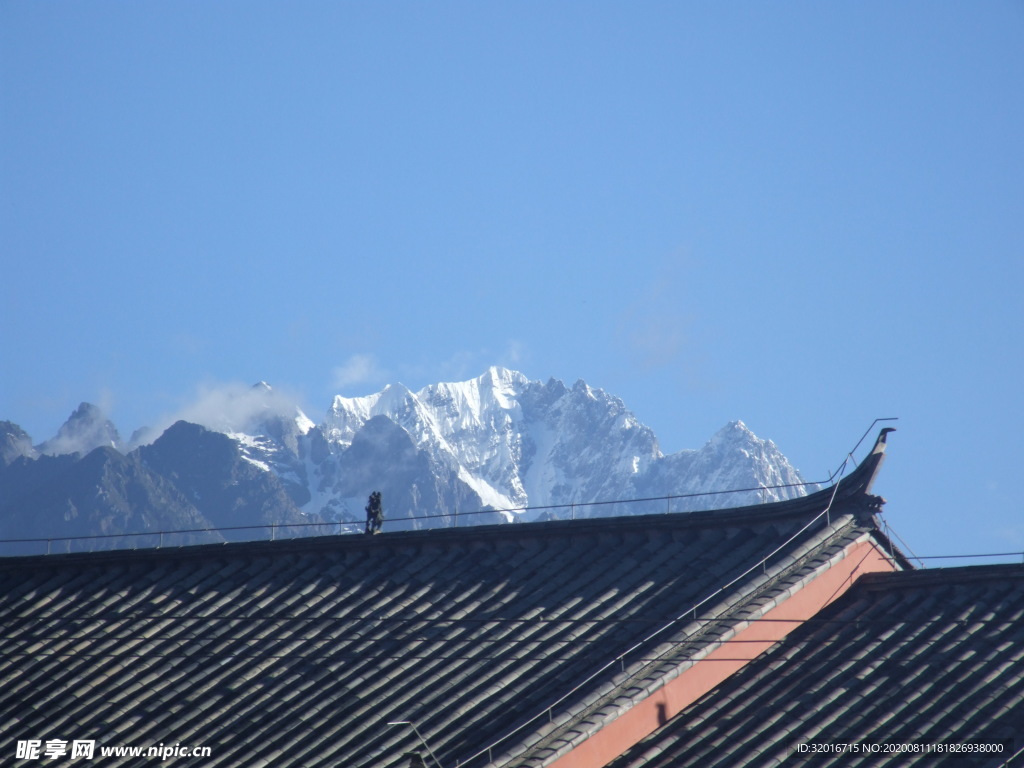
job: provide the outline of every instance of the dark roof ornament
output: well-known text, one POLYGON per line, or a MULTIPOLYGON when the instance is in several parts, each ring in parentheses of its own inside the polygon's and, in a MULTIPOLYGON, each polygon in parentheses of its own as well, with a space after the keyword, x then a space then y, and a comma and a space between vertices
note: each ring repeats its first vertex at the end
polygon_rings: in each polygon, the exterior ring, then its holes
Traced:
POLYGON ((880 512, 886 501, 883 497, 869 493, 883 462, 887 443, 888 433, 896 431, 894 427, 885 427, 880 431, 870 455, 865 459, 864 464, 868 464, 869 461, 874 460, 863 491, 863 506, 871 514, 880 512))
POLYGON ((869 467, 869 472, 863 492, 869 494, 883 462, 887 443, 887 438, 889 433, 897 430, 892 427, 883 427, 879 433, 872 451, 862 464, 869 467))
MULTIPOLYGON (((877 512, 885 502, 884 498, 871 494, 871 489, 883 463, 887 444, 888 434, 896 430, 892 426, 881 429, 872 449, 858 465, 847 475, 839 480, 831 487, 825 488, 805 498, 813 503, 826 503, 826 509, 831 509, 834 504, 848 504, 855 508, 877 512)), ((853 459, 853 450, 848 454, 847 463, 853 459)))

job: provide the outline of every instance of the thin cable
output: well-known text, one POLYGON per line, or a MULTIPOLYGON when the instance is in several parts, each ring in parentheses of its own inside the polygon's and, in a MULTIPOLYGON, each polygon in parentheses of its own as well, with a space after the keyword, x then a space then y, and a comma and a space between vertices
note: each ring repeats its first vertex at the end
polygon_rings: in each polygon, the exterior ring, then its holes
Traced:
POLYGON ((917 561, 923 569, 925 565, 920 557, 916 555, 910 547, 888 523, 884 516, 880 515, 884 524, 887 538, 890 534, 895 537, 904 550, 909 553, 912 559, 917 561))
MULTIPOLYGON (((825 481, 813 481, 734 489, 619 500, 607 500, 553 505, 510 507, 510 508, 418 516, 386 518, 388 522, 413 522, 439 519, 452 520, 455 527, 460 516, 470 516, 549 511, 623 504, 627 505, 687 499, 742 493, 826 485, 832 483, 836 476, 844 472, 850 458, 878 422, 899 420, 897 416, 875 419, 849 453, 838 470, 825 481)), ((46 537, 7 539, 0 539, 0 544, 37 543, 68 542, 116 539, 135 537, 157 537, 193 534, 214 534, 224 532, 249 531, 270 529, 272 533, 280 529, 299 529, 333 527, 340 533, 345 529, 360 528, 360 521, 336 522, 315 523, 270 523, 261 525, 216 527, 60 537, 46 537)))
POLYGON ((1004 762, 1001 764, 1000 768, 1008 768, 1016 759, 1024 754, 1024 745, 1020 749, 1004 762))
MULTIPOLYGON (((770 490, 774 490, 821 485, 819 481, 733 489, 630 499, 608 500, 552 505, 512 507, 501 509, 486 509, 455 513, 400 517, 387 517, 384 522, 418 522, 428 520, 455 520, 459 517, 533 512, 616 505, 648 504, 658 502, 770 490)), ((286 522, 257 525, 216 527, 58 537, 45 537, 10 539, 0 539, 0 544, 68 542, 129 538, 134 537, 152 537, 260 530, 301 529, 332 527, 338 529, 359 529, 363 525, 358 520, 314 523, 294 523, 286 522)))

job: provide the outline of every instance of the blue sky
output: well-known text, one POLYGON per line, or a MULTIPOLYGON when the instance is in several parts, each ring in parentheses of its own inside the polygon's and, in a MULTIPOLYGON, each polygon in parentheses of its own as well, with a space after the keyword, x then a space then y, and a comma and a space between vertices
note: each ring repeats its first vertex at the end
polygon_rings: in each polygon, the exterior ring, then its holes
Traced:
POLYGON ((0 241, 4 279, 0 340, 0 412, 42 442, 83 399, 104 405, 124 434, 182 408, 203 389, 263 379, 292 395, 319 421, 333 394, 364 395, 396 380, 412 387, 473 377, 496 363, 538 379, 585 380, 620 397, 658 435, 665 452, 698 447, 730 419, 742 419, 757 435, 773 439, 810 480, 827 476, 876 417, 900 416, 880 485, 890 524, 918 555, 1024 550, 1024 515, 1017 491, 1024 434, 1021 361, 1024 344, 1024 2, 653 3, 33 2, 0 1, 0 241))

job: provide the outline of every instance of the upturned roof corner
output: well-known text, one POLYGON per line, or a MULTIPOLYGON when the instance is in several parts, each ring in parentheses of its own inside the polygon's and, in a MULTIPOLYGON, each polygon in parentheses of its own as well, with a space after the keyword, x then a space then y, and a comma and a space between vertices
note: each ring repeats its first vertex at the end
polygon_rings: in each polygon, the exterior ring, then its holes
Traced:
POLYGON ((871 493, 872 489, 884 462, 889 433, 896 431, 894 427, 884 427, 880 431, 871 450, 850 474, 837 481, 835 485, 811 495, 810 499, 820 494, 828 494, 833 500, 833 504, 840 502, 854 510, 858 508, 877 512, 885 503, 885 499, 871 493))

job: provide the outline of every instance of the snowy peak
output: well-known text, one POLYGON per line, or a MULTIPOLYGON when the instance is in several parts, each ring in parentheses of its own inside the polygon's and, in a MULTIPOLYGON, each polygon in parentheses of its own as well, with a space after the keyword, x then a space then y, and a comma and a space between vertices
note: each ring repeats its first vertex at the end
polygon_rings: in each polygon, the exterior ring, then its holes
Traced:
POLYGON ((717 432, 694 456, 695 481, 702 492, 742 489, 762 489, 737 497, 732 505, 774 501, 799 495, 815 489, 803 487, 802 478, 772 441, 759 438, 741 421, 733 421, 717 432))
POLYGON ((522 374, 499 367, 492 367, 479 377, 468 381, 430 385, 417 393, 417 397, 431 409, 445 429, 465 428, 494 421, 494 417, 502 418, 501 413, 515 411, 518 407, 518 397, 529 382, 522 374))
POLYGON ((735 447, 746 446, 756 446, 763 445, 771 441, 761 441, 741 420, 735 420, 728 423, 712 436, 707 444, 722 447, 731 446, 735 447))
POLYGON ((298 451, 297 440, 316 426, 297 405, 280 395, 266 382, 260 381, 251 388, 248 394, 250 411, 243 406, 241 418, 232 431, 251 435, 265 434, 294 454, 298 451))
POLYGON ((487 445, 494 433, 507 431, 510 420, 504 409, 514 406, 514 378, 499 369, 492 369, 479 378, 463 382, 434 384, 414 393, 402 384, 390 385, 375 395, 353 398, 336 396, 322 426, 324 436, 335 451, 345 450, 368 421, 376 417, 385 417, 406 431, 417 449, 427 452, 443 464, 457 467, 459 479, 466 483, 489 505, 500 507, 514 506, 512 499, 504 489, 495 486, 479 467, 490 459, 479 455, 481 445, 487 445))
POLYGON ((338 446, 349 446, 355 435, 367 421, 377 416, 386 415, 397 423, 408 421, 417 410, 418 406, 417 398, 408 388, 400 384, 388 384, 384 389, 373 395, 350 398, 336 395, 327 413, 322 427, 329 442, 338 446))
POLYGON ((177 414, 175 421, 184 421, 202 426, 209 430, 232 436, 260 436, 269 437, 293 453, 297 450, 298 438, 307 433, 316 426, 291 399, 276 390, 263 380, 252 386, 232 385, 218 388, 202 394, 198 401, 177 414))
POLYGON ((717 432, 701 450, 720 455, 732 454, 760 460, 774 461, 785 460, 781 453, 772 441, 758 438, 742 421, 737 420, 729 423, 717 432))

